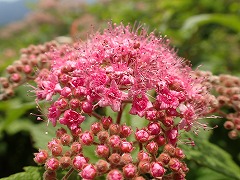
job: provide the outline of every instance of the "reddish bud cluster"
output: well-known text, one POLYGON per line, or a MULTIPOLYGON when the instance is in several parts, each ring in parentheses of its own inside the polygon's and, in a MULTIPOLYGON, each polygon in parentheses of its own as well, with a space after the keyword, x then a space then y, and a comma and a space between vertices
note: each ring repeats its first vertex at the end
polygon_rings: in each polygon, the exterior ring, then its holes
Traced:
POLYGON ((46 171, 44 174, 45 179, 54 176, 57 169, 68 169, 72 168, 79 172, 80 176, 85 179, 93 179, 98 176, 106 175, 106 178, 110 180, 121 179, 144 179, 141 175, 149 174, 148 177, 161 178, 178 175, 184 178, 188 169, 182 161, 185 156, 181 149, 170 144, 162 143, 163 149, 163 153, 159 152, 159 145, 154 139, 165 136, 161 128, 160 124, 150 122, 148 128, 135 131, 135 142, 142 143, 144 150, 139 151, 136 161, 131 154, 135 147, 134 142, 130 142, 126 140, 132 133, 133 129, 125 124, 121 125, 114 123, 112 117, 102 117, 100 121, 91 124, 90 129, 80 133, 77 136, 68 134, 64 128, 61 128, 56 131, 56 138, 53 138, 48 144, 48 150, 39 150, 39 153, 35 153, 35 157, 34 160, 39 164, 45 164, 46 171), (95 152, 99 159, 95 164, 89 163, 89 158, 86 157, 82 151, 84 147, 90 145, 95 148, 95 152), (63 147, 69 147, 69 150, 63 147))
POLYGON ((216 97, 212 96, 208 99, 212 99, 212 103, 209 104, 213 107, 211 108, 213 108, 211 113, 215 113, 215 112, 226 119, 226 123, 225 121, 224 126, 227 130, 230 130, 228 135, 232 139, 237 139, 240 135, 240 117, 239 119, 240 113, 240 78, 234 76, 228 75, 224 75, 214 76, 209 72, 198 71, 196 72, 197 76, 201 76, 208 77, 207 81, 205 82, 207 87, 218 93, 216 97), (226 110, 227 106, 232 111, 233 109, 235 111, 231 113, 227 113, 226 110))
POLYGON ((24 83, 28 81, 33 80, 37 77, 36 70, 42 70, 46 68, 48 69, 49 67, 49 61, 48 63, 49 58, 45 53, 50 51, 52 47, 57 47, 58 43, 54 41, 51 41, 46 43, 42 45, 38 45, 38 46, 31 45, 27 48, 21 50, 21 55, 20 59, 16 61, 11 65, 6 68, 8 74, 8 78, 1 77, 0 80, 0 100, 4 99, 8 99, 10 97, 14 94, 14 89, 24 83))

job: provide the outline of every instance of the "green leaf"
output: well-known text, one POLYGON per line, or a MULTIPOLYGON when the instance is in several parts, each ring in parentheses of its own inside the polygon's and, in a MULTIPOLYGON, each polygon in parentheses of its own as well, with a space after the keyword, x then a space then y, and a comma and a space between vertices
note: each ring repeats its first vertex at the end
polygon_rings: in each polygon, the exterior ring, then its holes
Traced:
POLYGON ((210 169, 226 176, 232 179, 240 179, 240 169, 238 165, 232 160, 231 155, 219 147, 209 142, 208 141, 207 139, 203 139, 199 137, 193 135, 189 133, 186 133, 182 135, 184 137, 193 139, 196 145, 192 147, 182 144, 181 147, 184 151, 186 155, 189 160, 195 161, 199 164, 210 169))
MULTIPOLYGON (((29 166, 22 168, 26 171, 18 173, 12 175, 8 177, 2 178, 0 180, 40 180, 44 179, 42 178, 45 171, 44 167, 43 166, 39 167, 32 166, 29 166)), ((72 173, 68 179, 69 180, 76 180, 80 179, 80 176, 79 176, 77 171, 72 172, 72 173)), ((67 170, 58 170, 57 173, 57 179, 62 179, 63 177, 67 172, 67 170)))
POLYGON ((15 99, 7 101, 4 102, 1 102, 0 106, 0 110, 5 111, 6 116, 5 117, 3 120, 1 117, 1 119, 3 123, 1 124, 0 131, 4 130, 5 129, 9 126, 15 121, 19 119, 25 113, 30 109, 33 109, 36 105, 36 103, 35 102, 27 103, 22 104, 19 100, 15 99))
POLYGON ((204 25, 212 23, 219 24, 228 28, 234 31, 239 32, 240 32, 240 20, 238 16, 229 14, 202 14, 198 15, 192 16, 185 21, 181 29, 181 31, 183 35, 183 37, 188 38, 194 33, 198 30, 199 27, 204 25))
POLYGON ((56 137, 55 133, 57 129, 61 127, 62 126, 58 125, 55 127, 52 126, 52 124, 47 125, 46 121, 38 124, 32 124, 31 128, 29 130, 32 136, 34 143, 34 147, 38 149, 46 149, 47 145, 48 142, 52 140, 52 138, 56 137))
POLYGON ((123 112, 122 117, 122 121, 120 121, 127 124, 125 125, 131 126, 133 129, 134 131, 137 127, 139 129, 143 127, 147 126, 148 122, 145 118, 142 118, 136 115, 131 115, 129 112, 131 108, 131 105, 129 104, 127 104, 123 112))
POLYGON ((27 166, 29 167, 24 167, 25 172, 21 172, 10 176, 5 178, 1 178, 1 180, 40 180, 42 179, 43 171, 44 173, 44 169, 43 167, 39 167, 27 166))
POLYGON ((215 180, 225 180, 229 179, 229 178, 208 168, 200 167, 202 168, 197 169, 197 176, 195 180, 204 180, 208 179, 215 180))

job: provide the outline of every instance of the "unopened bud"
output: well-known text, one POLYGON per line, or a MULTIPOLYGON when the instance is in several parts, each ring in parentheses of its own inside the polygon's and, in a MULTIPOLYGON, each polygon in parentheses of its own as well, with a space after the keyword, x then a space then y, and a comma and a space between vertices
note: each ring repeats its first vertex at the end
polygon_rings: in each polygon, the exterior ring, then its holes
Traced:
POLYGON ((106 161, 101 159, 96 162, 96 167, 97 171, 99 174, 103 174, 107 172, 109 170, 110 166, 110 164, 106 161))
POLYGON ((130 163, 131 164, 128 164, 123 167, 123 173, 124 177, 128 179, 129 178, 133 178, 135 175, 136 177, 137 169, 135 165, 130 163))
POLYGON ((62 145, 67 146, 72 142, 72 138, 69 134, 65 134, 63 135, 62 135, 60 139, 62 144, 62 145))
POLYGON ((112 153, 108 159, 110 163, 114 165, 118 165, 120 163, 121 157, 118 153, 113 153, 113 155, 112 153))
POLYGON ((84 167, 82 170, 79 174, 83 179, 94 179, 96 177, 97 173, 97 171, 94 165, 90 164, 89 164, 85 166, 84 167))
POLYGON ((71 163, 71 158, 67 156, 64 156, 60 158, 59 163, 60 161, 60 166, 62 169, 66 169, 66 168, 70 167, 71 163))
POLYGON ((109 180, 123 180, 124 179, 122 174, 118 169, 114 169, 110 171, 107 175, 106 179, 109 180))
POLYGON ((58 169, 60 164, 58 160, 59 159, 53 158, 51 158, 47 160, 45 164, 46 169, 49 170, 54 171, 58 169))
POLYGON ((113 122, 112 118, 110 116, 108 117, 103 117, 101 120, 102 124, 104 128, 104 129, 108 130, 109 127, 113 122))

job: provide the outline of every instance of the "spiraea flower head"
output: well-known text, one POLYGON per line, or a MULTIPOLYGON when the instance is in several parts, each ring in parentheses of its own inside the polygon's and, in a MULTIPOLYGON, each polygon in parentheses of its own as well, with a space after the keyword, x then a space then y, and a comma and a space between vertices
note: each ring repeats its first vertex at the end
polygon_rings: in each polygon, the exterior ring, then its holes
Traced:
POLYGON ((70 129, 74 129, 84 121, 84 115, 91 114, 94 109, 98 107, 111 107, 113 111, 118 112, 121 110, 121 104, 125 102, 131 102, 132 105, 129 113, 141 117, 150 115, 157 118, 157 112, 163 111, 172 116, 181 115, 182 119, 179 128, 189 130, 203 110, 199 104, 204 102, 198 102, 194 99, 202 99, 202 89, 198 85, 200 81, 191 77, 191 68, 184 64, 183 60, 177 56, 173 50, 169 48, 167 39, 162 37, 157 37, 152 33, 148 34, 144 28, 132 28, 129 26, 111 24, 103 33, 98 32, 90 37, 86 42, 77 43, 61 48, 55 50, 47 55, 52 59, 50 62, 51 66, 50 70, 45 70, 41 72, 36 80, 38 87, 36 91, 38 99, 52 100, 54 96, 59 97, 57 105, 49 107, 49 119, 55 126, 58 121, 62 124, 67 125, 70 129), (77 103, 71 104, 77 100, 77 103), (155 94, 151 92, 154 90, 155 94))
POLYGON ((56 133, 58 140, 54 140, 48 145, 53 157, 51 161, 46 158, 42 158, 42 154, 36 154, 35 160, 41 164, 45 163, 48 170, 55 170, 59 168, 68 168, 70 164, 83 179, 93 179, 98 176, 105 175, 107 179, 141 179, 141 175, 147 174, 150 178, 166 178, 171 171, 176 174, 182 172, 183 160, 185 156, 183 151, 177 146, 180 130, 189 131, 193 126, 201 124, 196 120, 200 117, 204 116, 207 109, 207 101, 204 97, 207 90, 200 85, 202 80, 193 76, 191 68, 169 48, 169 41, 165 38, 156 36, 152 33, 148 34, 145 28, 140 27, 132 28, 128 26, 111 24, 102 33, 98 32, 90 36, 86 42, 79 42, 56 49, 48 53, 50 68, 42 70, 36 79, 37 87, 36 91, 37 99, 50 101, 47 116, 48 120, 55 126, 59 123, 69 129, 70 133, 66 135, 66 131, 61 129, 56 133), (133 127, 121 120, 123 114, 131 114, 127 117, 138 116, 148 121, 145 127, 133 127), (90 160, 84 156, 84 150, 87 146, 92 148, 99 160, 96 164, 89 164, 90 160), (87 127, 81 126, 90 116, 97 121, 87 127), (56 157, 66 156, 58 165, 56 157), (132 157, 134 150, 138 151, 137 159, 132 157), (66 146, 70 147, 70 151, 64 152, 66 146))

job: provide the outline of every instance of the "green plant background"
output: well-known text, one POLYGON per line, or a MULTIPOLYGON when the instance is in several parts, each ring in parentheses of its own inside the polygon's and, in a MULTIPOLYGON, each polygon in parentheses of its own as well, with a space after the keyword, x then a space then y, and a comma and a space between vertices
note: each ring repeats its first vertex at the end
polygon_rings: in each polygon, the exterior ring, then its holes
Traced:
MULTIPOLYGON (((29 4, 33 10, 33 12, 28 19, 23 20, 17 24, 9 25, 0 28, 0 71, 2 76, 4 76, 6 67, 19 57, 19 50, 32 44, 37 44, 46 42, 60 36, 69 36, 72 31, 71 27, 73 22, 78 22, 77 30, 78 32, 77 37, 81 39, 86 39, 86 34, 97 30, 107 26, 107 22, 111 21, 115 23, 132 24, 136 23, 145 24, 149 28, 149 32, 155 29, 155 33, 165 35, 171 40, 171 46, 176 49, 178 55, 191 61, 193 68, 199 68, 202 70, 208 70, 216 74, 223 74, 225 73, 240 76, 240 0, 218 0, 214 1, 204 0, 140 0, 98 0, 91 3, 83 3, 67 7, 59 2, 52 7, 47 6, 47 0, 41 0, 42 4, 29 4), (49 19, 43 18, 42 14, 48 15, 49 19)), ((36 105, 34 101, 34 95, 26 92, 31 88, 28 86, 22 86, 17 89, 14 97, 7 101, 0 101, 0 177, 5 177, 9 180, 14 179, 41 179, 42 168, 37 167, 33 161, 33 154, 39 148, 45 148, 47 141, 53 137, 54 132, 54 128, 36 120, 36 116, 30 115, 30 113, 40 114, 36 109, 36 105)), ((183 134, 183 137, 195 139, 196 147, 191 147, 183 144, 180 146, 184 149, 187 156, 187 163, 190 169, 186 179, 209 179, 213 180, 240 179, 240 139, 234 140, 229 139, 227 135, 228 131, 223 128, 224 119, 219 118, 215 119, 207 119, 209 126, 220 126, 214 130, 200 132, 198 136, 191 134, 183 134)), ((127 124, 141 126, 141 120, 135 117, 131 117, 126 113, 124 116, 127 124)), ((85 124, 86 127, 92 120, 88 120, 85 124)), ((94 153, 90 152, 89 156, 94 157, 94 153)), ((75 1, 68 1, 69 4, 74 4, 75 1)))

